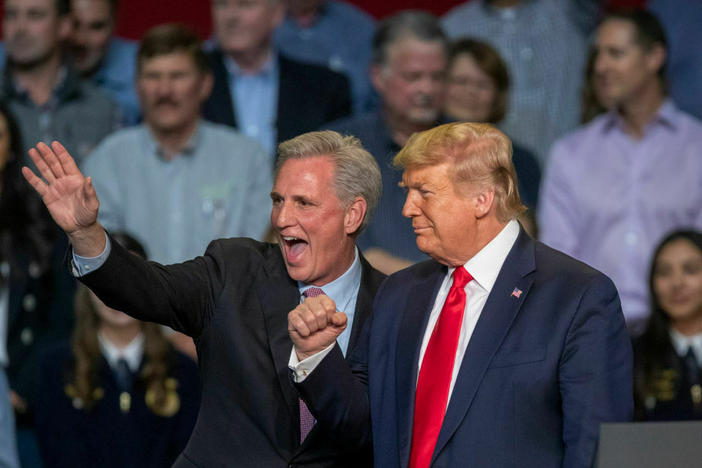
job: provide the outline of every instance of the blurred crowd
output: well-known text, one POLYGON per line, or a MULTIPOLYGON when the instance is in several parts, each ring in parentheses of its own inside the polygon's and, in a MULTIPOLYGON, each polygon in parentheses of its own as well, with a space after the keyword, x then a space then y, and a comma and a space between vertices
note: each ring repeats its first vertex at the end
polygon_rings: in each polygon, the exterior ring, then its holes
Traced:
POLYGON ((511 138, 521 200, 529 208, 520 220, 523 228, 545 243, 605 272, 616 284, 635 349, 635 399, 637 420, 702 419, 702 122, 702 3, 692 0, 648 0, 646 9, 611 10, 596 0, 472 0, 458 5, 440 18, 423 11, 401 11, 378 21, 352 4, 336 0, 211 0, 214 33, 203 42, 187 25, 163 24, 148 30, 138 43, 114 36, 118 0, 4 0, 3 7, 0 90, 0 467, 170 466, 185 445, 198 412, 199 386, 193 340, 168 329, 137 321, 102 304, 86 287, 77 286, 64 258, 67 242, 20 174, 20 166, 33 165, 26 152, 38 142, 61 141, 93 182, 101 203, 99 220, 129 252, 163 263, 176 263, 202 254, 212 238, 244 236, 262 240, 268 236, 271 186, 277 143, 322 127, 357 136, 382 168, 383 193, 374 219, 359 239, 358 245, 373 266, 388 274, 427 258, 417 247, 410 221, 402 216, 405 194, 391 160, 413 133, 453 120, 493 123, 511 138))

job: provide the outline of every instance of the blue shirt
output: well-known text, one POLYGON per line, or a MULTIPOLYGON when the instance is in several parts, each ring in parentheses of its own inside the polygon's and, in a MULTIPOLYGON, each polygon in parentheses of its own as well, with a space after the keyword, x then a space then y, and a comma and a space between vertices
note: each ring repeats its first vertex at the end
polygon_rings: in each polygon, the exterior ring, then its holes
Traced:
POLYGON ((369 110, 373 103, 374 92, 370 82, 369 71, 372 54, 372 39, 375 28, 375 22, 371 16, 354 6, 344 2, 330 0, 322 3, 315 21, 308 27, 302 27, 292 18, 288 16, 275 32, 275 43, 279 50, 294 59, 325 66, 335 71, 346 74, 351 83, 354 113, 358 114, 369 110))
POLYGON ((101 65, 92 78, 93 83, 99 88, 103 90, 119 105, 123 115, 125 125, 134 125, 138 123, 141 114, 139 100, 135 89, 136 67, 138 43, 120 38, 112 38, 105 56, 101 65))
POLYGON ((276 124, 279 82, 279 74, 277 58, 273 55, 257 73, 244 73, 233 59, 225 56, 224 62, 228 72, 230 90, 234 103, 234 111, 239 130, 248 136, 256 140, 271 157, 275 154, 275 147, 277 135, 276 124))

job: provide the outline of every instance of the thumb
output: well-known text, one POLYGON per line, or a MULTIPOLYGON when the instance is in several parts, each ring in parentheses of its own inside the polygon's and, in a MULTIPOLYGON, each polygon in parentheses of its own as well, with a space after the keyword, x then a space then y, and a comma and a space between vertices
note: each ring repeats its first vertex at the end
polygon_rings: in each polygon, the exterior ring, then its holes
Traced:
POLYGON ((345 328, 347 323, 348 319, 345 313, 337 311, 330 315, 329 320, 329 321, 333 326, 338 327, 345 328))

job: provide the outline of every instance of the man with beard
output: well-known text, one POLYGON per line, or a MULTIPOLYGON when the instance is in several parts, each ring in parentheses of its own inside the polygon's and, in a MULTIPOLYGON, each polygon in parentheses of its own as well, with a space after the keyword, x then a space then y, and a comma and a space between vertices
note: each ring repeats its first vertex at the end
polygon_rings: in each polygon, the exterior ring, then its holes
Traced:
POLYGON ((93 86, 81 81, 70 65, 64 60, 63 45, 71 34, 68 0, 5 0, 3 11, 3 35, 6 57, 4 73, 0 82, 0 99, 5 100, 18 121, 23 141, 26 145, 25 150, 31 147, 30 142, 60 139, 80 162, 99 143, 102 138, 117 128, 120 121, 120 114, 116 105, 93 86))
POLYGON ((405 11, 386 19, 378 26, 373 39, 373 64, 370 71, 372 83, 381 98, 381 109, 364 115, 343 120, 330 124, 331 129, 358 137, 376 159, 381 169, 384 190, 378 209, 378 215, 358 242, 370 262, 377 268, 386 273, 392 273, 413 263, 427 258, 417 247, 408 221, 401 214, 406 192, 398 185, 401 181, 401 171, 392 169, 391 160, 413 133, 426 130, 440 123, 440 112, 445 85, 444 80, 447 51, 447 41, 438 21, 435 17, 427 13, 415 11, 405 11))
POLYGON ((271 184, 271 166, 258 144, 228 127, 202 121, 200 108, 212 89, 212 76, 196 34, 182 26, 172 25, 157 26, 145 34, 138 53, 137 88, 144 115, 143 124, 120 131, 106 139, 84 164, 85 172, 94 178, 96 190, 101 200, 100 221, 108 230, 120 230, 132 233, 144 244, 151 258, 158 262, 173 263, 201 254, 211 239, 220 237, 245 236, 262 239, 268 225, 266 210, 269 204, 268 188, 271 184))

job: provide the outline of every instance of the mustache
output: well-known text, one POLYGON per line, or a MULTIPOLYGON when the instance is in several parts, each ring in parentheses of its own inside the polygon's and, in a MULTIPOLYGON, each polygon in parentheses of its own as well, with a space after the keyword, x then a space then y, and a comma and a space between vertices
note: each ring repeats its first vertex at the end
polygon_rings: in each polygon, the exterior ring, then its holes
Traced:
POLYGON ((169 97, 163 97, 158 99, 154 102, 154 106, 168 105, 173 106, 179 106, 178 102, 173 99, 169 97))

